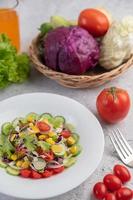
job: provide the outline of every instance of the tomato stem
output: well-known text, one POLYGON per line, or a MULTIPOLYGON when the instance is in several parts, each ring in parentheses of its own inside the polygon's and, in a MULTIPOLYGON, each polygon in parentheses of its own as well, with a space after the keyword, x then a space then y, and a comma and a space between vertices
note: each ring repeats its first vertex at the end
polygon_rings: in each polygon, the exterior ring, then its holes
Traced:
POLYGON ((116 99, 116 87, 111 87, 109 90, 109 91, 112 95, 113 97, 115 101, 116 99))

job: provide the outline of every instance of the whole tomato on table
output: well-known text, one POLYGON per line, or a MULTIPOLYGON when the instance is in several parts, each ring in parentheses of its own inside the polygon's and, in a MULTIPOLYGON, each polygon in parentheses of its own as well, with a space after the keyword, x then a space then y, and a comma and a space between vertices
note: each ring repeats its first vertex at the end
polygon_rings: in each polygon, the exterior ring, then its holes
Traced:
POLYGON ((120 88, 112 87, 110 88, 104 89, 99 95, 97 98, 97 102, 96 103, 98 112, 101 118, 105 121, 109 123, 116 123, 120 121, 126 117, 129 111, 130 107, 130 98, 126 90, 120 88))

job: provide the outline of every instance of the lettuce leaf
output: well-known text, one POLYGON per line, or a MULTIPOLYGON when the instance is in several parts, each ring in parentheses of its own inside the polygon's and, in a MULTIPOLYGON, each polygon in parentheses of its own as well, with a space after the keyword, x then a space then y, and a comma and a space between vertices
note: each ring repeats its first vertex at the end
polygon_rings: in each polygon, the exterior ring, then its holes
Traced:
POLYGON ((0 137, 0 155, 3 155, 8 157, 9 159, 10 157, 15 150, 15 149, 9 140, 8 136, 7 136, 3 134, 1 134, 0 137))
POLYGON ((30 64, 28 55, 26 53, 18 54, 16 49, 11 43, 9 39, 5 34, 1 34, 0 37, 0 88, 3 88, 8 86, 9 84, 14 83, 21 83, 27 79, 29 75, 30 69, 30 64))

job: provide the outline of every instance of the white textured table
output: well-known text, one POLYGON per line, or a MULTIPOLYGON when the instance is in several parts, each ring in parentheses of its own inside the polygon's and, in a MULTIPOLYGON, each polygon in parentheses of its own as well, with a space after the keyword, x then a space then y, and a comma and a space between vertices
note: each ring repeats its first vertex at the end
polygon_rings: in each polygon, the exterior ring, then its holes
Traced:
MULTIPOLYGON (((22 49, 27 51, 29 45, 32 39, 37 33, 37 29, 42 22, 47 20, 51 15, 58 14, 72 19, 77 16, 81 9, 88 7, 100 6, 104 6, 108 8, 115 16, 120 18, 125 15, 132 14, 133 2, 132 0, 110 0, 112 1, 104 0, 46 0, 20 0, 21 3, 18 9, 20 13, 21 23, 22 49)), ((76 90, 64 88, 53 81, 46 78, 36 71, 32 70, 31 76, 28 82, 21 85, 13 85, 2 91, 0 91, 0 100, 19 94, 23 93, 36 92, 48 92, 55 93, 71 97, 85 105, 89 109, 95 114, 96 112, 95 101, 96 97, 101 90, 105 87, 112 86, 119 86, 128 90, 133 100, 133 70, 132 68, 126 73, 116 80, 110 83, 96 89, 81 89, 76 90)), ((107 126, 102 123, 105 135, 105 150, 102 162, 98 168, 92 176, 76 189, 58 197, 51 199, 54 200, 92 200, 91 193, 92 187, 94 183, 102 179, 105 173, 110 172, 114 164, 119 163, 120 162, 108 138, 108 134, 114 126, 107 126)), ((133 107, 128 117, 124 121, 117 125, 121 129, 131 145, 133 146, 133 107)), ((14 200, 14 198, 8 197, 4 195, 0 194, 0 200, 14 200)), ((129 186, 133 189, 133 180, 129 186)), ((82 174, 82 168, 81 171, 82 174)))

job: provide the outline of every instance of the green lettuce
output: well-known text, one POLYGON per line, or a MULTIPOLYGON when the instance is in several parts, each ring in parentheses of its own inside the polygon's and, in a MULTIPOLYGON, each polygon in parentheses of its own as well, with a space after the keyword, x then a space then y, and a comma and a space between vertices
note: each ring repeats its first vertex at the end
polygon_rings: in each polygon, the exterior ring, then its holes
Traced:
POLYGON ((30 64, 28 55, 26 53, 18 54, 16 48, 12 45, 10 40, 5 34, 1 34, 0 37, 0 88, 4 88, 8 86, 9 84, 14 83, 21 83, 27 79, 29 75, 30 69, 30 64))

